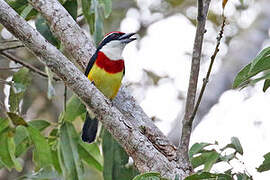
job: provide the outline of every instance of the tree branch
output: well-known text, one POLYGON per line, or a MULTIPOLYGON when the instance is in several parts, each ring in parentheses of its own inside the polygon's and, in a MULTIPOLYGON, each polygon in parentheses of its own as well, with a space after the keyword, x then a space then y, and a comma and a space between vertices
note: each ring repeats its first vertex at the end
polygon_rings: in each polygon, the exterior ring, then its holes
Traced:
POLYGON ((7 68, 9 67, 5 68, 0 68, 0 71, 4 71, 7 70, 7 71, 16 69, 20 69, 24 66, 19 66, 21 67, 13 67, 7 68))
MULTIPOLYGON (((125 149, 127 153, 131 156, 140 172, 146 172, 153 171, 160 172, 162 176, 173 179, 177 173, 181 179, 188 174, 174 161, 169 161, 151 142, 147 137, 142 134, 140 129, 131 124, 123 114, 107 99, 94 87, 84 74, 77 69, 60 51, 46 41, 43 36, 34 29, 10 7, 2 0, 0 0, 0 22, 16 37, 40 59, 44 63, 56 74, 57 74, 72 91, 79 96, 86 106, 94 111, 94 113, 98 115, 98 119, 103 123, 104 127, 110 131, 111 133, 125 149)), ((133 117, 133 120, 141 119, 141 117, 133 117)))
MULTIPOLYGON (((38 74, 42 76, 43 77, 48 78, 48 75, 44 72, 35 67, 34 66, 23 61, 8 53, 3 51, 0 51, 0 55, 2 55, 6 57, 8 59, 15 62, 16 63, 20 64, 25 67, 29 69, 29 70, 38 74)), ((52 78, 56 81, 60 81, 60 79, 56 77, 54 77, 52 78)))
POLYGON ((4 114, 8 117, 7 114, 7 110, 3 102, 1 100, 0 103, 0 107, 3 107, 1 108, 0 108, 4 114))
POLYGON ((182 121, 183 126, 182 129, 182 133, 178 149, 179 155, 183 155, 183 158, 184 162, 189 164, 188 152, 190 137, 192 129, 192 125, 193 121, 190 118, 192 114, 194 108, 197 86, 198 79, 200 67, 200 62, 202 47, 203 39, 205 31, 205 25, 208 11, 210 2, 212 0, 198 0, 198 5, 197 26, 192 56, 192 62, 190 75, 189 84, 187 95, 185 111, 184 119, 182 121))
POLYGON ((50 23, 50 27, 54 34, 64 45, 66 51, 70 53, 83 70, 85 69, 87 64, 91 57, 94 53, 96 49, 93 42, 89 40, 82 30, 66 10, 57 0, 29 0, 32 6, 41 13, 44 18, 50 23))
MULTIPOLYGON (((93 41, 90 41, 83 32, 73 19, 57 0, 46 0, 46 4, 41 0, 30 0, 33 7, 42 13, 42 14, 50 24, 50 28, 54 33, 56 37, 60 39, 63 44, 67 49, 71 49, 69 52, 71 56, 72 56, 76 59, 77 63, 81 65, 82 69, 86 69, 84 65, 90 58, 93 54, 95 50, 93 41)), ((176 160, 176 149, 173 145, 163 133, 155 126, 150 118, 146 115, 142 109, 137 103, 126 88, 122 86, 117 96, 114 100, 114 104, 118 109, 126 118, 126 120, 136 128, 147 127, 147 131, 145 134, 151 141, 159 151, 161 151, 168 159, 172 160, 172 159, 176 160), (155 140, 152 138, 155 137, 155 140)))
POLYGON ((24 46, 20 41, 16 40, 3 40, 5 41, 1 41, 0 44, 0 51, 2 51, 14 49, 24 47, 24 46))
POLYGON ((8 81, 1 79, 0 78, 0 83, 6 84, 7 85, 12 86, 13 82, 12 81, 8 81))
POLYGON ((11 50, 11 49, 15 49, 20 48, 25 46, 23 45, 17 45, 15 46, 8 47, 2 48, 0 48, 0 51, 11 50))
POLYGON ((197 101, 193 112, 190 118, 190 121, 193 121, 197 112, 199 106, 201 101, 206 87, 209 80, 210 74, 211 73, 213 64, 215 60, 216 56, 219 51, 219 47, 221 39, 222 39, 225 25, 226 19, 226 18, 223 14, 223 20, 222 24, 221 29, 217 38, 217 42, 214 53, 213 54, 211 57, 210 65, 209 66, 206 76, 203 80, 203 84, 197 101))

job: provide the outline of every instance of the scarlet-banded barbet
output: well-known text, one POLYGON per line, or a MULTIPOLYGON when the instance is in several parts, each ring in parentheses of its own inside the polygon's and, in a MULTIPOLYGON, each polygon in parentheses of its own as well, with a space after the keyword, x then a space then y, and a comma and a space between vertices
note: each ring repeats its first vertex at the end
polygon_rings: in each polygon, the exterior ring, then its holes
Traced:
MULTIPOLYGON (((125 73, 125 67, 124 60, 122 56, 122 52, 127 44, 135 40, 137 38, 131 37, 136 33, 125 33, 117 31, 113 31, 105 35, 105 36, 97 48, 96 52, 91 58, 88 64, 86 69, 85 74, 88 78, 108 99, 112 100, 116 96, 121 84, 122 79, 125 73)), ((94 117, 92 117, 87 113, 85 121, 83 126, 82 133, 82 140, 90 143, 94 141, 96 136, 98 124, 98 120, 94 117)))

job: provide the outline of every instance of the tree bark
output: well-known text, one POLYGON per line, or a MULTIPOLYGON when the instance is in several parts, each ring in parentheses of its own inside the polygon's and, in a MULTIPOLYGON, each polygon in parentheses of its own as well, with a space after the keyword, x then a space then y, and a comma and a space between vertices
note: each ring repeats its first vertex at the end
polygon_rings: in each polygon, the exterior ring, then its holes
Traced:
POLYGON ((199 75, 200 65, 201 54, 203 41, 205 30, 205 25, 209 7, 211 0, 198 0, 198 5, 197 26, 192 56, 192 62, 188 89, 186 102, 184 119, 182 121, 183 126, 182 127, 182 133, 179 145, 179 154, 183 156, 183 161, 188 164, 189 162, 188 151, 190 139, 192 128, 193 121, 191 118, 194 108, 196 94, 198 78, 199 75))

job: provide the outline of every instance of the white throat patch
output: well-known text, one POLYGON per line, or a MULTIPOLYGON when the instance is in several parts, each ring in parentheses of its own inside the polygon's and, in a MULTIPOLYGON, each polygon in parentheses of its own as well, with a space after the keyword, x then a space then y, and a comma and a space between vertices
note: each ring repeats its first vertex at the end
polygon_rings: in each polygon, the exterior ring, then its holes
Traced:
POLYGON ((113 60, 118 60, 123 59, 122 54, 123 51, 126 44, 124 44, 117 40, 112 40, 114 41, 111 41, 104 45, 100 50, 101 51, 110 59, 113 60))

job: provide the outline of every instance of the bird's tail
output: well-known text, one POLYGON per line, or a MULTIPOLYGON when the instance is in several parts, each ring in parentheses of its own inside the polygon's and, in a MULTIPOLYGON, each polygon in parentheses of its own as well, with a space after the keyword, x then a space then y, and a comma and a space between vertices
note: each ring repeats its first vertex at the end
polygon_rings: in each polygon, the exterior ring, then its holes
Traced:
POLYGON ((98 126, 98 120, 95 118, 97 117, 91 118, 87 111, 85 120, 82 131, 82 140, 85 142, 91 143, 95 140, 97 132, 98 126))

